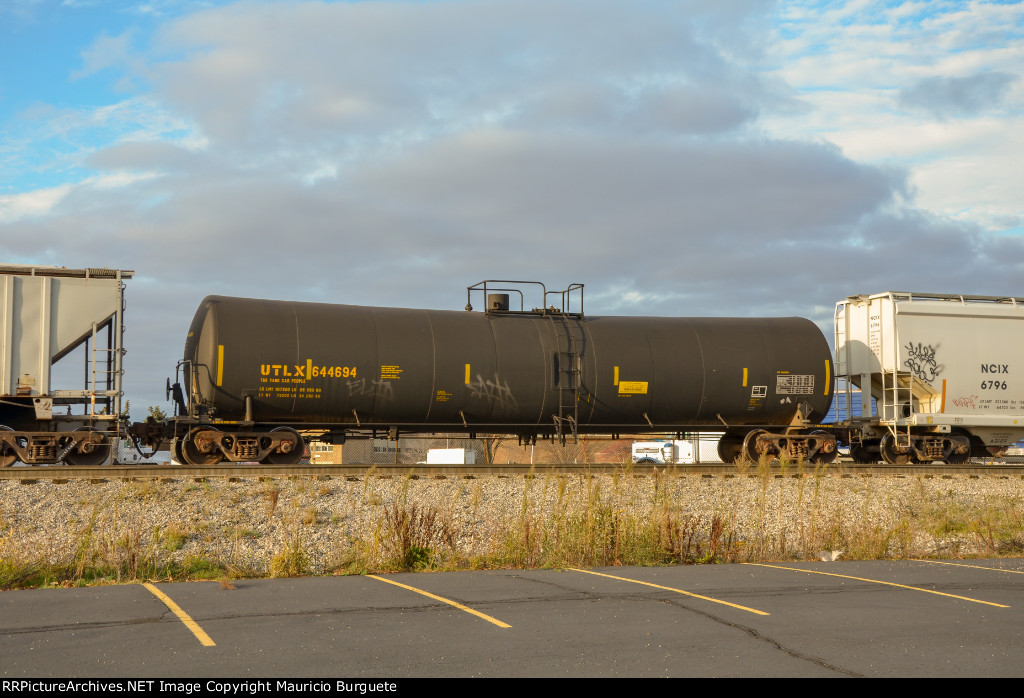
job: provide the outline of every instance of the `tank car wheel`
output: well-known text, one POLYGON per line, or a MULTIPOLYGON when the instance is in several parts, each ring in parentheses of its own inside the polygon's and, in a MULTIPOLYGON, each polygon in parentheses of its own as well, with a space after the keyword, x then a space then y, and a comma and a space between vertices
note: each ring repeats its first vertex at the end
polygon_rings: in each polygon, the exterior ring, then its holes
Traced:
MULTIPOLYGON (((0 467, 9 467, 20 460, 15 452, 6 445, 0 442, 0 467)), ((0 425, 0 430, 11 431, 15 431, 11 428, 4 425, 0 425)))
MULTIPOLYGON (((108 437, 104 434, 95 434, 96 438, 88 437, 79 443, 77 447, 65 456, 64 461, 67 465, 78 466, 95 466, 104 464, 110 456, 111 446, 108 437)), ((84 432, 91 433, 89 429, 75 430, 75 434, 80 435, 84 432)))
MULTIPOLYGON (((838 448, 833 448, 832 450, 827 452, 820 449, 816 452, 812 458, 812 462, 816 464, 828 464, 834 462, 838 456, 838 448)), ((811 433, 811 436, 816 436, 830 440, 832 435, 824 431, 819 430, 811 433)))
POLYGON ((305 446, 302 436, 294 429, 287 427, 279 427, 271 430, 271 433, 278 433, 283 438, 280 448, 265 457, 262 462, 267 464, 286 465, 296 464, 300 462, 304 454, 305 446))
POLYGON ((196 438, 201 431, 210 431, 211 427, 193 428, 182 441, 180 447, 185 463, 197 466, 213 465, 219 463, 222 459, 222 454, 217 446, 211 442, 207 441, 205 443, 197 442, 196 438))
POLYGON ((188 464, 188 462, 185 458, 183 450, 183 438, 173 437, 170 442, 169 448, 172 459, 176 464, 183 465, 188 464))
MULTIPOLYGON (((742 448, 742 456, 748 459, 755 464, 759 463, 761 455, 757 450, 757 437, 762 434, 766 433, 765 430, 751 430, 746 436, 743 441, 742 448)), ((770 462, 774 459, 774 455, 769 454, 765 454, 766 462, 770 462)))
POLYGON ((718 454, 723 463, 736 463, 740 461, 741 457, 743 441, 739 435, 731 434, 725 434, 720 439, 717 448, 718 454))
POLYGON ((887 464, 908 464, 912 462, 914 455, 910 452, 898 452, 895 446, 894 439, 891 433, 886 433, 882 438, 880 444, 880 450, 882 458, 887 464))

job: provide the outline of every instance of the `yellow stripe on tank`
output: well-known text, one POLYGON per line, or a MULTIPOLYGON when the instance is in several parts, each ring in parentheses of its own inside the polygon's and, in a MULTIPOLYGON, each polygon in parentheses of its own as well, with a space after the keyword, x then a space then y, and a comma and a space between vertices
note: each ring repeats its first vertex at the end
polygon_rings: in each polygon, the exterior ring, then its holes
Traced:
POLYGON ((216 384, 218 387, 222 386, 224 363, 224 345, 218 345, 218 358, 217 377, 216 384))
POLYGON ((830 370, 830 360, 826 359, 825 366, 825 382, 824 395, 829 395, 831 381, 830 370))
POLYGON ((468 362, 465 366, 465 384, 469 384, 471 381, 471 366, 468 362))

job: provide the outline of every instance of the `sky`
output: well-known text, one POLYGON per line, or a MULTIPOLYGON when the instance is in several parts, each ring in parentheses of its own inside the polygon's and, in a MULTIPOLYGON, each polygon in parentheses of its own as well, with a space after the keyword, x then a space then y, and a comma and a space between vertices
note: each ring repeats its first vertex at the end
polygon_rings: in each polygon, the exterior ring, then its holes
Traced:
POLYGON ((810 317, 828 333, 835 303, 849 295, 894 290, 1024 296, 1024 2, 931 0, 495 0, 264 2, 205 0, 0 0, 0 263, 133 269, 126 291, 125 390, 137 419, 148 405, 164 407, 164 377, 172 375, 192 316, 203 297, 212 294, 380 306, 463 309, 467 286, 483 279, 537 279, 552 289, 583 282, 587 314, 810 317))

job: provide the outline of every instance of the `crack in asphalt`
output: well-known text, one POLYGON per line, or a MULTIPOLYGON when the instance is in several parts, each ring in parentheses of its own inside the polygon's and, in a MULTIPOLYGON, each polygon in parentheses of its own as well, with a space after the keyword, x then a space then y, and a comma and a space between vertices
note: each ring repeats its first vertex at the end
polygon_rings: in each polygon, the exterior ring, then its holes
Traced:
MULTIPOLYGON (((659 598, 658 601, 701 615, 717 623, 746 633, 759 641, 764 642, 793 657, 848 676, 861 678, 865 675, 832 664, 821 658, 800 652, 789 647, 749 626, 727 620, 710 612, 701 610, 687 604, 676 598, 659 598)), ((650 598, 653 594, 628 593, 624 594, 597 594, 590 592, 576 590, 564 585, 560 585, 546 580, 533 579, 522 575, 514 574, 508 576, 525 581, 531 581, 549 586, 590 599, 609 598, 620 598, 641 600, 646 598, 650 598)))
POLYGON ((719 624, 747 633, 755 639, 768 644, 780 651, 793 657, 851 677, 863 678, 865 675, 832 664, 822 658, 800 652, 784 645, 777 640, 763 634, 754 628, 740 623, 733 622, 709 612, 698 609, 683 603, 676 599, 660 599, 660 601, 705 617, 719 624))

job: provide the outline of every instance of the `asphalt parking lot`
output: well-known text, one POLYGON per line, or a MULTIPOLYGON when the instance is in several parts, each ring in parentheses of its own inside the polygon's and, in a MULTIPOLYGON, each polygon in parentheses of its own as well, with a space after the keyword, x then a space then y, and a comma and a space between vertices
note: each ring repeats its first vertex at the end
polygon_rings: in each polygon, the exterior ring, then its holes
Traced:
POLYGON ((173 583, 3 592, 0 596, 0 675, 4 677, 332 677, 397 679, 415 677, 958 676, 1019 676, 1024 674, 1024 559, 970 561, 890 561, 545 570, 513 570, 235 581, 230 589, 217 582, 173 583))

